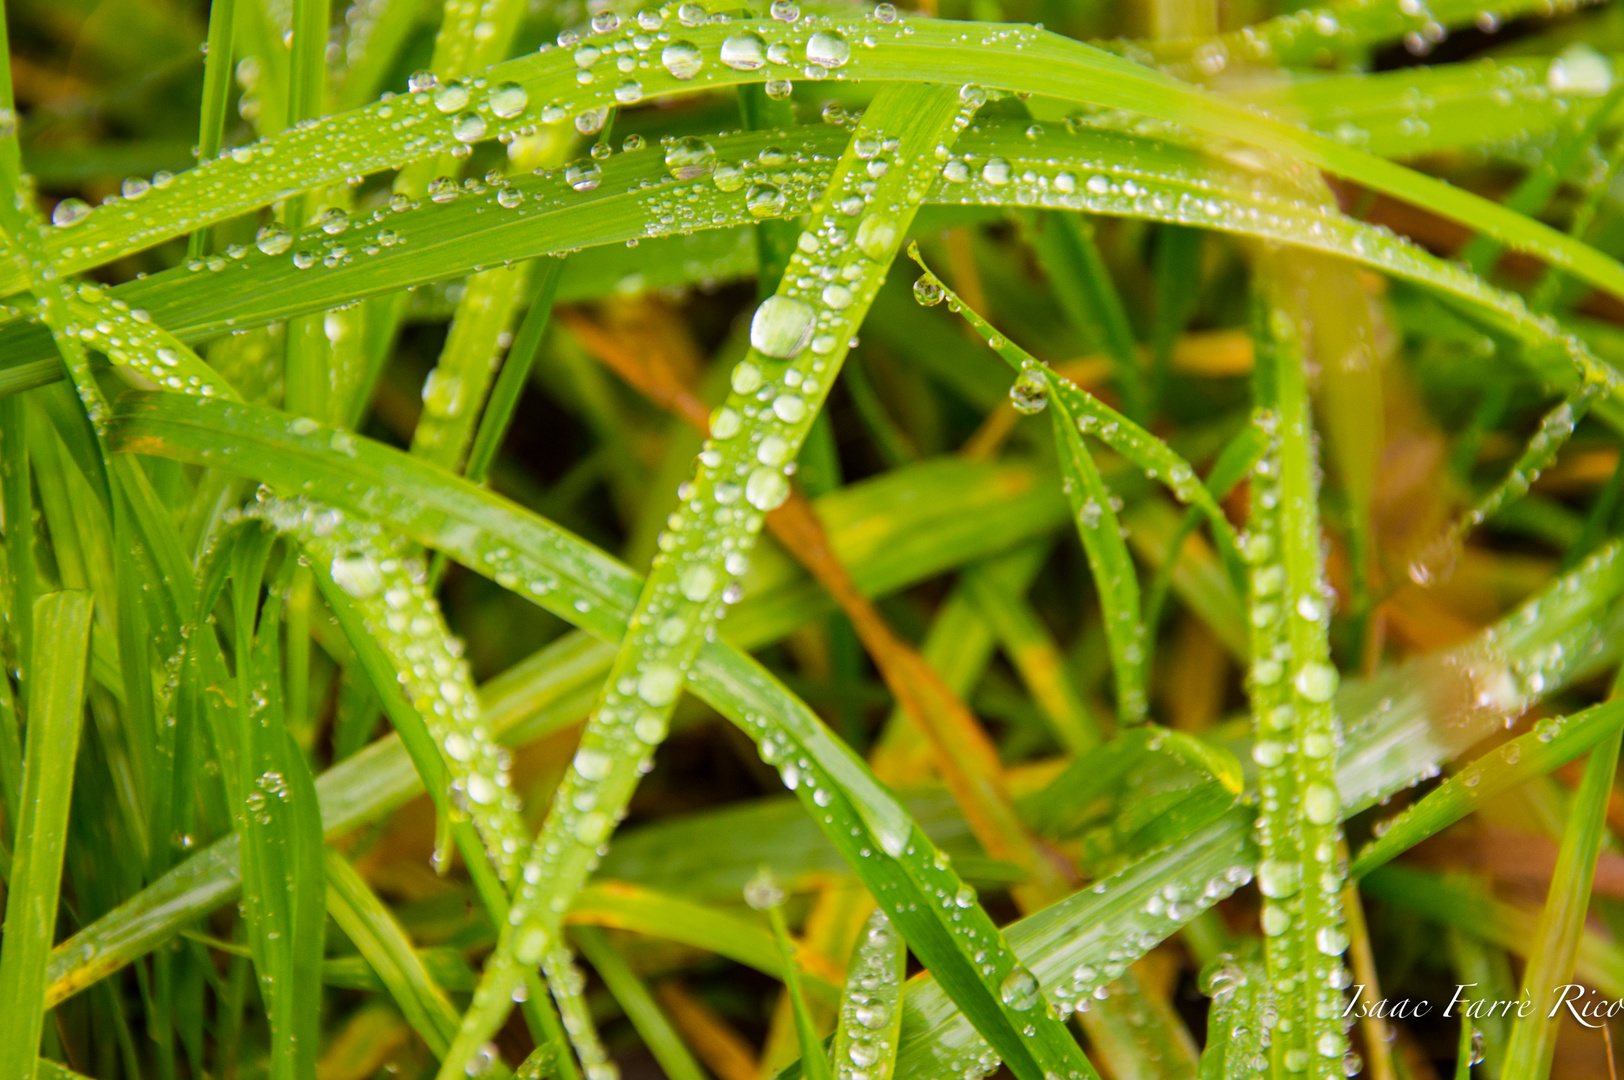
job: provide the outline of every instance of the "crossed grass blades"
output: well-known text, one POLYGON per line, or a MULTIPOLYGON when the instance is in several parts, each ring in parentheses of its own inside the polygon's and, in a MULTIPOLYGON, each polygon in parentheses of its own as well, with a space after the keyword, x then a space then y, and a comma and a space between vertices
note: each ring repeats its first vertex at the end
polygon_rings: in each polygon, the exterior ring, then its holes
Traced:
POLYGON ((1355 983, 1366 1002, 1466 983, 1501 1000, 1573 980, 1624 997, 1612 793, 1624 715, 1608 687, 1621 650, 1619 229, 1615 10, 1526 4, 1094 5, 551 5, 502 0, 220 0, 206 7, 12 3, 0 104, 4 319, 0 327, 0 884, 0 1077, 610 1076, 656 1068, 675 1078, 1088 1077, 1603 1076, 1594 1033, 1545 1016, 1450 1025, 1344 1021, 1355 983))

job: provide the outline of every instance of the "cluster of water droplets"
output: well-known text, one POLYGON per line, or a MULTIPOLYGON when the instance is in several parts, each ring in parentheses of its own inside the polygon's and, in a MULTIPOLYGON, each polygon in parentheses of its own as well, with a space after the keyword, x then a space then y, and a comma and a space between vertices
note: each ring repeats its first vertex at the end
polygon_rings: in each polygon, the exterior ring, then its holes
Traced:
MULTIPOLYGON (((310 558, 320 561, 335 584, 352 600, 369 635, 396 666, 397 683, 436 739, 449 774, 452 811, 472 818, 503 880, 511 880, 530 841, 519 813, 521 802, 511 785, 509 754, 494 741, 484 719, 461 643, 449 631, 427 586, 423 562, 407 553, 405 542, 375 525, 358 521, 337 510, 302 500, 283 500, 264 493, 245 512, 299 538, 310 558)), ((314 421, 304 420, 307 432, 315 428, 314 421)))
POLYGON ((1338 850, 1342 806, 1335 770, 1341 735, 1330 703, 1340 681, 1326 654, 1331 599, 1317 546, 1309 555, 1312 565, 1294 569, 1288 546, 1305 528, 1318 526, 1314 479, 1287 478, 1290 459, 1283 449, 1287 437, 1305 441, 1311 453, 1316 443, 1311 430, 1284 431, 1288 421, 1275 413, 1261 410, 1254 418, 1268 442, 1251 475, 1253 513, 1242 548, 1250 567, 1251 668, 1248 683, 1254 717, 1253 759, 1259 766, 1257 841, 1260 852, 1256 881, 1265 900, 1261 919, 1275 1001, 1284 1003, 1274 1033, 1281 1061, 1289 1072, 1338 1077, 1346 1047, 1342 1020, 1342 991, 1351 981, 1341 959, 1349 943, 1342 925, 1340 895, 1347 872, 1338 850))
POLYGON ((549 987, 558 1006, 559 1015, 587 1080, 619 1080, 619 1068, 609 1056, 595 1028, 585 994, 585 980, 568 948, 560 943, 548 951, 543 965, 549 987))
POLYGON ((872 1080, 874 1066, 895 1054, 899 1032, 905 945, 883 911, 877 909, 864 926, 848 973, 839 1013, 833 1064, 837 1080, 872 1080))
POLYGON ((137 373, 160 388, 205 397, 237 397, 235 391, 185 345, 156 324, 145 310, 134 308, 125 300, 110 296, 100 285, 85 283, 74 287, 68 303, 70 318, 63 331, 108 356, 110 360, 137 373))

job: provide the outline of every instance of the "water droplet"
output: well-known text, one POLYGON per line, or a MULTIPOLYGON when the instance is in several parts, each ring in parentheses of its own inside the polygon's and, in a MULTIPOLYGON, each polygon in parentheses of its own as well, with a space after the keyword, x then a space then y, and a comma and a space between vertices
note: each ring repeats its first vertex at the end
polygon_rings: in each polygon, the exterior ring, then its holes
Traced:
POLYGON ((1315 824, 1326 825, 1336 820, 1340 809, 1340 804, 1336 791, 1328 785, 1321 783, 1309 784, 1304 795, 1304 811, 1309 820, 1315 824))
POLYGON ((643 86, 637 79, 627 79, 617 86, 614 93, 617 102, 624 105, 635 104, 643 98, 643 86))
POLYGON ((829 308, 837 311, 842 310, 852 303, 853 296, 849 288, 839 283, 832 283, 824 287, 821 293, 821 300, 829 308))
POLYGON ((1335 669, 1324 663, 1313 662, 1305 665, 1298 671, 1294 679, 1294 684, 1299 693, 1310 702, 1322 703, 1330 701, 1336 690, 1339 678, 1335 669))
POLYGON ((280 225, 273 224, 260 228, 256 236, 255 245, 263 254, 272 256, 284 253, 292 246, 292 235, 287 229, 280 225))
POLYGON ((438 89, 434 94, 434 104, 440 113, 449 114, 465 108, 469 101, 470 95, 468 87, 460 82, 452 82, 438 89))
POLYGON ((777 359, 790 359, 802 351, 810 339, 814 325, 815 311, 805 302, 787 296, 773 295, 761 303, 752 318, 750 333, 750 344, 763 355, 777 359))
POLYGON ((376 562, 366 553, 352 554, 342 553, 333 559, 330 569, 333 580, 348 594, 358 598, 376 594, 383 586, 383 576, 376 562))
POLYGON ((642 700, 653 707, 664 707, 674 701, 683 681, 682 675, 676 667, 669 665, 658 665, 651 668, 641 676, 637 684, 637 693, 642 700))
POLYGON ((785 901, 785 891, 769 870, 763 867, 750 880, 744 887, 744 896, 748 905, 755 910, 764 911, 780 906, 785 901))
POLYGON ((565 168, 564 177, 567 184, 574 190, 580 192, 590 191, 598 187, 601 181, 602 173, 601 167, 593 160, 572 162, 565 168))
POLYGON ((694 136, 689 136, 673 141, 666 151, 665 161, 669 174, 675 179, 685 181, 703 178, 711 175, 716 167, 716 157, 714 149, 707 141, 694 136))
POLYGON ((662 64, 673 77, 682 81, 692 80, 702 69, 704 62, 703 54, 695 44, 689 41, 679 39, 665 46, 661 54, 662 64))
POLYGON ((895 222, 884 214, 876 212, 864 216, 855 233, 855 242, 859 250, 871 259, 878 261, 888 258, 894 249, 898 236, 898 230, 895 222))
POLYGON ((805 402, 800 396, 793 394, 781 394, 773 400, 773 412, 782 420, 787 423, 797 423, 805 417, 807 411, 805 402))
POLYGON ((850 46, 842 34, 834 30, 819 30, 812 34, 806 43, 806 58, 809 63, 828 69, 838 68, 846 64, 850 57, 850 46))
POLYGON ((487 124, 483 117, 476 112, 470 110, 459 114, 453 122, 451 131, 454 138, 461 143, 470 144, 480 141, 487 133, 487 124))
POLYGON ((1276 859, 1264 859, 1258 864, 1257 877, 1259 889, 1267 897, 1274 899, 1282 899, 1294 895, 1300 890, 1302 882, 1302 867, 1298 862, 1276 859))
POLYGON ((76 224, 83 220, 90 212, 91 208, 83 199, 69 197, 59 201, 52 210, 52 224, 58 227, 68 227, 76 224))
POLYGON ((522 113, 528 104, 528 94, 522 86, 513 82, 503 82, 489 92, 488 100, 492 113, 499 118, 510 119, 522 113))
POLYGON ((929 276, 924 276, 917 279, 913 286, 913 294, 916 302, 923 306, 934 306, 940 304, 945 296, 945 291, 937 280, 929 276))
POLYGON ((746 194, 746 206, 750 213, 757 218, 770 218, 782 213, 787 203, 786 196, 776 185, 769 183, 757 183, 752 185, 746 194))
POLYGON ((408 76, 407 85, 409 91, 414 93, 432 91, 439 85, 436 75, 431 70, 418 70, 413 72, 408 76))
POLYGON ((723 41, 720 51, 720 58, 723 64, 735 70, 748 71, 758 70, 766 65, 766 47, 762 38, 752 33, 742 33, 729 36, 723 41))
POLYGON ((1012 170, 1008 162, 1001 158, 995 157, 988 160, 981 171, 984 182, 994 186, 1003 186, 1008 184, 1012 176, 1012 170))
POLYGON ((757 509, 766 512, 776 509, 787 499, 789 492, 788 483, 780 470, 774 468, 762 467, 752 471, 746 481, 745 490, 746 500, 757 509))
POLYGON ((1036 978, 1025 968, 1018 964, 1005 976, 1000 985, 1000 996, 1004 1004, 1017 1011, 1025 1011, 1031 1009, 1040 999, 1039 987, 1036 978))
POLYGON ((1028 372, 1023 372, 1012 386, 1010 392, 1010 399, 1013 407, 1022 414, 1031 415, 1041 412, 1048 405, 1048 387, 1046 379, 1028 372))
POLYGON ((707 599, 713 593, 716 583, 716 575, 710 567, 701 564, 688 567, 679 575, 678 584, 684 596, 692 602, 699 603, 707 599))

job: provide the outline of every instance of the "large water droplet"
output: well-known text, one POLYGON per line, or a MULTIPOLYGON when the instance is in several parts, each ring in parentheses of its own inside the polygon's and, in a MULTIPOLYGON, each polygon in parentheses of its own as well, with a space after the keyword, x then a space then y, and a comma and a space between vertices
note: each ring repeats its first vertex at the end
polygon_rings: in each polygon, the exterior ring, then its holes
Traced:
POLYGON ((1010 392, 1011 405, 1020 413, 1030 415, 1040 412, 1048 405, 1048 386, 1046 380, 1031 373, 1023 372, 1012 386, 1010 392))
POLYGON ((675 179, 683 181, 698 179, 710 176, 716 168, 716 155, 713 147, 703 139, 693 136, 689 136, 673 141, 666 151, 665 162, 669 173, 675 179))
POLYGON ((571 162, 565 169, 564 177, 567 184, 575 191, 584 192, 597 188, 601 182, 602 172, 601 168, 594 160, 571 162))
POLYGON ((475 111, 467 111, 458 115, 452 125, 452 135, 458 141, 465 144, 470 144, 480 141, 488 131, 485 119, 475 111))
POLYGON ((290 248, 292 241, 292 235, 288 230, 280 225, 273 224, 260 228, 257 233, 255 243, 258 250, 267 255, 278 255, 286 252, 290 248))
POLYGON ((746 206, 750 213, 757 218, 769 218, 782 213, 786 205, 786 197, 779 187, 770 183, 758 183, 752 185, 746 194, 746 206))
POLYGON ((84 200, 70 197, 59 201, 52 210, 52 224, 58 227, 68 227, 76 224, 83 220, 90 212, 91 208, 84 200))
POLYGON ((703 54, 695 44, 686 40, 676 40, 665 46, 661 54, 662 64, 673 77, 682 81, 692 80, 702 69, 704 62, 703 54))
POLYGON ((859 250, 872 260, 884 260, 892 253, 898 234, 897 224, 884 214, 876 212, 864 216, 855 233, 855 242, 859 250))
POLYGON ((528 104, 528 94, 522 86, 513 82, 503 82, 490 91, 488 100, 492 113, 500 118, 508 119, 518 116, 528 104))
POLYGON ((813 33, 807 41, 806 50, 806 58, 809 63, 825 68, 838 68, 847 63, 850 57, 850 46, 842 34, 833 30, 820 30, 813 33))
POLYGON ((669 665, 655 665, 643 674, 637 683, 637 693, 642 700, 653 707, 664 707, 674 701, 682 683, 682 675, 676 667, 669 665))
POLYGON ((923 306, 935 306, 941 303, 945 296, 945 291, 937 280, 929 276, 922 276, 915 281, 913 287, 913 294, 916 302, 923 306))
POLYGON ((757 509, 765 512, 776 509, 787 499, 789 491, 788 482, 778 469, 763 467, 752 470, 746 482, 745 489, 746 500, 757 509))
POLYGON ((460 82, 453 82, 438 89, 434 94, 434 104, 439 111, 446 114, 454 113, 467 106, 470 97, 469 90, 466 85, 460 82))
POLYGON ((730 36, 723 41, 720 51, 720 59, 727 66, 736 70, 747 71, 758 70, 766 64, 766 48, 762 38, 752 33, 741 33, 730 36))
POLYGON ((774 295, 761 302, 753 316, 750 329, 750 344, 765 356, 780 359, 790 359, 803 350, 810 339, 814 327, 815 311, 805 302, 786 296, 774 295))
POLYGON ((1036 1004, 1041 996, 1036 978, 1024 967, 1017 964, 1000 983, 1000 996, 1002 1001, 1011 1008, 1020 1011, 1029 1010, 1036 1004))
POLYGON ((382 574, 377 564, 371 556, 364 553, 344 553, 334 557, 330 569, 333 580, 348 594, 358 598, 373 595, 382 589, 384 582, 382 574))

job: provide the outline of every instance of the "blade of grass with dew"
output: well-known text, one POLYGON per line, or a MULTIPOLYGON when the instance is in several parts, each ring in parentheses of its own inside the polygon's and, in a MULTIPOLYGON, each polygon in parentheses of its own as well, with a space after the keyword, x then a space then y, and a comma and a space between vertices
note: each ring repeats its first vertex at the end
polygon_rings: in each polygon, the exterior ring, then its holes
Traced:
POLYGON ((906 947, 900 935, 896 933, 882 910, 873 911, 859 935, 857 949, 851 961, 839 1011, 832 1053, 835 1080, 855 1080, 860 1074, 874 1080, 891 1080, 895 1068, 902 1021, 902 995, 906 972, 906 947))
MULTIPOLYGON (((1039 157, 1030 142, 1012 130, 990 152, 1040 177, 1033 199, 1046 205, 1204 225, 1329 250, 1424 284, 1471 307, 1480 317, 1536 347, 1518 355, 1563 393, 1572 388, 1575 362, 1594 379, 1610 379, 1552 323, 1531 316, 1521 301, 1491 289, 1481 281, 1385 234, 1330 212, 1296 204, 1259 198, 1249 180, 1224 183, 1228 198, 1212 199, 1211 181, 1187 187, 1180 181, 1164 192, 1158 185, 1175 177, 1159 167, 1148 191, 1162 198, 1141 199, 1148 179, 1141 168, 1117 165, 1122 153, 1143 142, 1118 143, 1113 153, 1104 148, 1072 165, 1055 156, 1059 134, 1039 136, 1039 157), (1102 167, 1122 178, 1091 186, 1078 184, 1076 169, 1102 167)), ((485 213, 486 228, 508 241, 523 236, 525 222, 540 220, 529 210, 500 210, 493 194, 489 193, 474 206, 467 195, 449 206, 435 206, 420 212, 449 227, 438 241, 415 235, 402 248, 399 229, 381 230, 378 235, 395 242, 393 247, 372 243, 380 251, 362 264, 340 256, 301 272, 289 258, 274 259, 276 274, 305 296, 292 310, 315 310, 346 294, 336 279, 347 276, 376 280, 374 271, 403 256, 416 261, 434 255, 433 277, 444 273, 444 245, 470 252, 468 237, 474 222, 464 221, 459 206, 476 216, 485 213), (513 220, 513 227, 499 224, 504 217, 513 220)), ((219 279, 180 275, 179 279, 217 299, 233 298, 231 321, 215 320, 217 330, 288 315, 287 289, 227 280, 253 266, 256 276, 273 265, 251 252, 240 263, 230 263, 219 279), (265 297, 274 305, 255 317, 242 311, 242 297, 265 297)), ((14 375, 8 377, 13 388, 37 384, 41 378, 56 378, 56 366, 24 358, 49 354, 49 345, 35 330, 0 331, 14 375)), ((168 309, 143 290, 169 290, 174 273, 122 288, 120 295, 186 337, 192 316, 168 309)), ((972 176, 968 183, 940 180, 937 197, 1000 203, 1008 199, 1007 189, 972 176)), ((487 252, 486 261, 523 257, 577 245, 560 236, 556 244, 487 252)), ((603 215, 578 212, 585 201, 572 194, 555 197, 571 223, 603 222, 603 215)), ((640 212, 601 240, 609 241, 639 235, 648 214, 640 212)), ((672 229, 714 228, 718 223, 711 211, 687 221, 679 214, 672 229)), ((774 178, 790 200, 811 189, 794 187, 785 176, 774 178)), ((403 287, 423 278, 393 281, 389 287, 403 287)), ((742 204, 736 211, 740 222, 751 219, 742 204)), ((979 137, 973 133, 965 138, 967 152, 979 137)), ((736 150, 745 158, 751 153, 741 144, 736 150)), ((605 198, 615 189, 599 184, 605 198)), ((644 158, 646 170, 658 167, 644 158)))
MULTIPOLYGON (((515 904, 516 919, 505 932, 443 1072, 446 1076, 500 1022, 517 968, 557 947, 558 918, 589 872, 595 846, 606 840, 637 782, 639 764, 660 740, 702 640, 725 606, 723 583, 745 565, 763 514, 782 505, 789 492, 782 466, 793 458, 929 182, 935 145, 948 145, 968 119, 956 96, 932 87, 884 90, 870 106, 815 209, 778 293, 762 302, 751 322, 752 351, 733 371, 731 396, 717 414, 678 520, 665 533, 628 633, 606 680, 604 692, 534 850, 515 904), (859 156, 860 142, 896 138, 895 166, 871 182, 859 156), (843 219, 865 210, 854 247, 820 253, 846 225, 843 219), (839 278, 815 291, 802 285, 803 275, 825 271, 839 278)), ((713 150, 679 143, 677 168, 714 170, 713 150)))
POLYGON ((593 927, 578 927, 570 934, 576 946, 604 982, 669 1080, 705 1080, 706 1075, 645 985, 600 929, 593 927))
MULTIPOLYGON (((619 1070, 610 1059, 597 1032, 585 995, 585 979, 567 946, 560 944, 549 950, 542 962, 547 984, 557 1005, 559 1014, 586 1080, 617 1080, 619 1070)), ((477 1073, 481 1061, 490 1059, 496 1052, 493 1043, 485 1043, 476 1051, 475 1064, 477 1073)))
MULTIPOLYGON (((230 96, 236 8, 239 0, 210 0, 197 156, 199 160, 207 160, 219 154, 223 141, 225 121, 230 96)), ((188 238, 188 255, 194 259, 209 254, 209 229, 198 229, 188 238)), ((149 182, 142 180, 136 185, 126 184, 123 189, 126 197, 146 193, 144 188, 149 182)))
MULTIPOLYGON (((1042 1072, 1032 1057, 1043 1054, 1065 1062, 1075 1046, 1062 1029, 1045 1036, 1048 1019, 1020 989, 1026 982, 979 905, 947 911, 930 897, 957 895, 961 884, 925 837, 844 746, 832 739, 810 712, 753 663, 724 644, 709 643, 689 677, 695 689, 765 747, 765 755, 786 769, 793 764, 797 791, 855 871, 883 899, 894 894, 911 898, 890 912, 919 957, 940 977, 1001 1055, 1042 1072), (1038 1046, 1018 1033, 1029 1024, 1039 1030, 1038 1046), (986 961, 971 964, 969 956, 985 949, 986 961), (814 792, 828 796, 829 806, 814 802, 814 792)), ((296 483, 310 482, 309 494, 360 513, 392 520, 418 542, 444 550, 473 570, 519 582, 535 602, 611 641, 622 632, 636 595, 635 579, 622 566, 490 494, 358 438, 344 436, 355 457, 332 447, 332 434, 317 430, 301 435, 277 414, 235 405, 227 426, 240 429, 258 411, 267 421, 261 432, 302 453, 261 458, 254 466, 304 459, 296 483), (359 461, 386 462, 411 496, 390 497, 395 482, 378 475, 358 485, 352 472, 359 461), (310 467, 322 459, 339 468, 334 481, 320 482, 310 467)), ((125 450, 182 452, 150 432, 137 439, 118 438, 125 450)), ((166 432, 169 439, 191 429, 200 407, 187 399, 181 425, 166 432)), ((153 407, 172 394, 126 398, 153 407)), ((210 463, 246 465, 248 460, 228 454, 210 463)))
POLYGON ((1209 1041, 1200 1058, 1199 1080, 1246 1080, 1268 1074, 1268 1032, 1263 1021, 1270 992, 1267 976, 1259 952, 1254 942, 1243 958, 1225 954, 1201 972, 1201 989, 1211 1000, 1208 1023, 1209 1041))
POLYGON ((235 624, 235 701, 238 755, 233 814, 242 842, 243 898, 251 948, 271 1030, 271 1076, 291 1080, 313 1070, 320 1032, 319 960, 323 952, 325 911, 321 864, 323 844, 315 792, 308 768, 285 726, 280 678, 279 616, 288 573, 280 572, 269 587, 270 599, 260 608, 260 589, 276 536, 256 528, 241 530, 227 559, 231 581, 231 607, 235 624))
POLYGON ((83 713, 88 642, 92 612, 92 599, 83 592, 60 592, 43 595, 34 604, 34 641, 50 657, 45 667, 33 669, 29 690, 29 725, 14 855, 6 898, 5 939, 0 951, 0 1072, 26 1080, 35 1075, 46 1004, 39 992, 54 936, 70 800, 83 713))
MULTIPOLYGON (((1576 617, 1601 598, 1611 594, 1600 582, 1579 587, 1553 586, 1549 596, 1542 599, 1544 609, 1551 618, 1551 625, 1560 626, 1563 618, 1576 617), (1573 608, 1573 616, 1561 615, 1558 609, 1565 607, 1573 608)), ((1427 760, 1438 760, 1434 757, 1417 759, 1378 753, 1368 758, 1371 763, 1390 769, 1400 769, 1387 783, 1374 783, 1367 777, 1349 789, 1362 792, 1400 786, 1416 775, 1415 769, 1424 768, 1427 760), (1417 760, 1418 764, 1406 764, 1411 760, 1417 760)), ((1403 701, 1415 694, 1414 690, 1398 692, 1395 704, 1384 707, 1380 715, 1393 723, 1401 726, 1409 708, 1403 701)), ((1536 644, 1536 639, 1527 637, 1527 631, 1519 630, 1514 634, 1503 634, 1502 639, 1508 647, 1526 650, 1529 655, 1537 655, 1543 646, 1536 644)), ((333 453, 328 437, 312 434, 307 441, 327 453, 333 453)), ((1586 580, 1594 580, 1601 569, 1611 564, 1604 561, 1586 567, 1580 576, 1586 580)), ((508 540, 504 544, 524 551, 537 546, 535 541, 508 540)), ((273 429, 289 439, 293 438, 282 421, 275 420, 273 429)), ((1559 668, 1549 671, 1552 686, 1559 685, 1562 676, 1559 668)), ((198 411, 189 406, 185 413, 176 414, 192 420, 198 411)), ((1350 746, 1349 753, 1354 761, 1365 760, 1350 746)), ((1492 679, 1492 668, 1473 678, 1492 679)), ((429 533, 420 533, 419 538, 433 544, 433 537, 429 533)), ((1518 626, 1517 620, 1515 616, 1506 623, 1508 628, 1518 626)), ((1575 649, 1573 655, 1577 657, 1585 653, 1588 647, 1575 649)), ((367 486, 377 490, 379 484, 372 480, 367 486)), ((411 490, 430 485, 409 484, 411 490)), ((933 963, 933 968, 941 972, 943 965, 933 963)), ((414 513, 421 509, 414 502, 411 508, 414 513)), ((1435 755, 1440 751, 1431 748, 1427 753, 1435 755)), ((363 452, 367 445, 357 439, 363 452)), ((1472 653, 1468 650, 1461 655, 1470 658, 1472 653)), ((1472 660, 1471 663, 1481 666, 1482 661, 1472 660)), ((560 607, 569 609, 562 601, 560 607)), ((1387 691, 1377 692, 1378 697, 1387 691)), ((583 613, 577 613, 579 619, 583 613)))
POLYGON ((1145 420, 1151 393, 1125 308, 1097 244, 1092 224, 1082 217, 1061 213, 1044 213, 1026 235, 1071 324, 1094 349, 1106 352, 1115 366, 1115 379, 1127 414, 1145 420))
POLYGON ((1271 1052, 1276 1072, 1294 1073, 1341 1060, 1345 1050, 1340 987, 1346 983, 1341 957, 1347 946, 1340 907, 1341 878, 1334 861, 1342 817, 1335 776, 1335 751, 1341 736, 1331 703, 1339 677, 1329 658, 1327 591, 1321 552, 1315 436, 1308 404, 1300 291, 1308 286, 1307 270, 1280 257, 1266 268, 1270 306, 1254 377, 1261 424, 1273 443, 1253 471, 1248 547, 1253 635, 1248 683, 1263 808, 1256 823, 1260 856, 1257 875, 1264 902, 1265 962, 1280 1018, 1271 1052))
MULTIPOLYGON (((1268 437, 1255 424, 1247 423, 1224 448, 1213 465, 1204 486, 1215 502, 1223 501, 1252 470, 1266 449, 1268 437)), ((1186 540, 1197 527, 1204 514, 1199 508, 1192 506, 1186 510, 1168 547, 1169 554, 1157 568, 1146 593, 1145 608, 1145 621, 1150 634, 1154 635, 1161 621, 1161 612, 1176 569, 1184 552, 1186 540)))
MULTIPOLYGON (((1523 975, 1523 992, 1529 996, 1562 993, 1561 987, 1572 977, 1588 912, 1597 860, 1608 832, 1606 818, 1608 803, 1616 782, 1621 733, 1616 729, 1604 735, 1591 749, 1578 790, 1572 800, 1548 894, 1527 952, 1528 962, 1523 975)), ((1521 1016, 1515 1021, 1502 1069, 1504 1075, 1522 1080, 1542 1080, 1549 1075, 1555 1050, 1560 1011, 1540 1001, 1529 1016, 1521 1016)), ((1613 695, 1619 692, 1619 680, 1614 680, 1613 695)))
POLYGON ((375 526, 348 521, 337 511, 320 509, 307 503, 265 500, 257 510, 280 531, 295 535, 309 554, 325 598, 347 632, 407 747, 420 747, 414 755, 426 785, 436 775, 446 775, 448 791, 436 800, 452 799, 472 819, 502 881, 512 884, 530 836, 519 817, 519 798, 511 789, 507 754, 493 742, 480 720, 472 678, 460 645, 446 627, 435 601, 420 578, 422 567, 401 545, 375 526), (418 728, 419 723, 435 750, 430 758, 418 728))
POLYGON ((328 848, 325 854, 327 908, 336 924, 357 947, 414 1030, 436 1056, 443 1055, 455 1034, 459 1019, 456 1010, 430 974, 392 911, 385 905, 343 856, 328 848))
POLYGON ((782 911, 785 894, 770 872, 763 868, 744 888, 745 899, 751 908, 765 912, 783 960, 785 992, 788 997, 801 1053, 801 1071, 807 1080, 832 1080, 833 1073, 822 1040, 818 1035, 817 1024, 808 1004, 794 957, 794 949, 782 911))
POLYGON ((1384 831, 1359 850, 1348 871, 1351 877, 1359 878, 1483 806, 1494 797, 1534 777, 1544 775, 1592 749, 1624 725, 1624 701, 1600 704, 1572 715, 1538 720, 1534 730, 1511 740, 1470 763, 1384 825, 1384 831))
MULTIPOLYGON (((831 75, 840 79, 908 80, 950 66, 956 78, 998 89, 1126 109, 1291 156, 1399 199, 1430 207, 1435 213, 1554 263, 1600 289, 1624 293, 1624 268, 1599 253, 1533 220, 1440 181, 1188 87, 1159 72, 1051 33, 1034 29, 914 20, 886 24, 879 20, 827 21, 816 29, 804 18, 793 26, 770 20, 686 28, 686 41, 700 57, 700 69, 685 79, 651 66, 636 83, 642 97, 764 80, 773 74, 763 69, 738 70, 712 60, 725 38, 747 31, 770 45, 804 50, 816 33, 840 37, 842 47, 816 57, 831 60, 831 75), (864 50, 850 50, 847 34, 863 39, 864 50)), ((56 253, 70 270, 81 268, 80 260, 106 258, 120 245, 145 245, 267 202, 281 194, 426 158, 458 144, 454 129, 475 140, 513 130, 529 119, 522 111, 507 119, 500 104, 470 100, 478 127, 441 114, 424 90, 279 136, 181 174, 133 213, 116 206, 76 222, 78 244, 66 243, 56 253)), ((574 58, 552 49, 494 66, 485 75, 492 94, 512 80, 526 102, 549 100, 544 111, 561 119, 577 112, 616 105, 612 80, 576 81, 574 58)), ((592 47, 614 46, 613 31, 592 47)), ((633 27, 617 31, 629 39, 633 27)))
POLYGON ((961 315, 1016 373, 1043 380, 1046 394, 1033 400, 1064 400, 1063 408, 1073 415, 1068 430, 1092 435, 1128 460, 1148 477, 1162 485, 1182 503, 1189 504, 1204 514, 1237 584, 1244 578, 1233 529, 1212 495, 1199 480, 1192 466, 1162 441, 1131 420, 1052 371, 1001 334, 943 285, 918 258, 916 246, 909 252, 924 272, 922 287, 916 285, 916 294, 927 304, 945 298, 954 312, 961 315))

